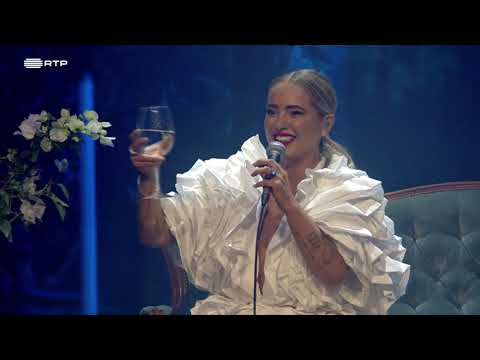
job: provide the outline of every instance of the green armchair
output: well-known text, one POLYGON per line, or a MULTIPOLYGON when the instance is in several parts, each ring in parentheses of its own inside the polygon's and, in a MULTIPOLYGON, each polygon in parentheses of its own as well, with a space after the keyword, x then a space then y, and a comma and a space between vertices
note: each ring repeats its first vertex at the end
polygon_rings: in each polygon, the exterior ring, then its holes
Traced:
MULTIPOLYGON (((390 307, 388 315, 421 315, 480 314, 480 182, 460 182, 423 186, 385 194, 389 201, 385 213, 394 220, 396 234, 402 237, 402 243, 407 250, 404 261, 411 265, 411 274, 405 295, 390 307)), ((163 251, 169 272, 172 292, 171 314, 189 314, 196 301, 205 298, 208 294, 197 289, 190 283, 184 271, 179 265, 178 249, 173 248, 163 251)), ((143 308, 141 314, 148 314, 153 307, 143 308)))
POLYGON ((389 201, 386 213, 394 220, 397 234, 402 237, 402 241, 407 250, 404 261, 411 265, 411 274, 405 295, 391 306, 388 313, 392 315, 435 315, 480 315, 480 182, 462 182, 426 186, 385 194, 389 201))

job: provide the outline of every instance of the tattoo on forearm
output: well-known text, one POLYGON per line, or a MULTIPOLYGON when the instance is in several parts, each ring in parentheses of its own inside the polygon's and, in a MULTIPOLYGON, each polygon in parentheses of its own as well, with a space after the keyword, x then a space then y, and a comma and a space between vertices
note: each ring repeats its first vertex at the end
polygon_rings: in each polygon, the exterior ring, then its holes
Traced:
POLYGON ((335 246, 329 238, 316 231, 314 231, 305 236, 300 242, 304 246, 302 246, 310 258, 314 261, 319 261, 323 265, 328 265, 332 262, 336 252, 335 246))
POLYGON ((323 242, 318 233, 314 232, 313 232, 309 234, 308 234, 305 239, 307 243, 308 243, 310 248, 314 248, 321 247, 323 242))

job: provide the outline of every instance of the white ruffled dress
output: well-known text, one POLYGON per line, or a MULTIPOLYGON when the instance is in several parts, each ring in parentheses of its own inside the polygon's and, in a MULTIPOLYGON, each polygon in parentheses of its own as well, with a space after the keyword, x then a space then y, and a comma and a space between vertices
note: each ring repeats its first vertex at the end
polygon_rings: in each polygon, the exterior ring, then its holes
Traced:
MULTIPOLYGON (((384 213, 387 202, 380 182, 371 178, 363 171, 348 168, 345 156, 334 156, 327 169, 321 161, 314 169, 306 169, 306 178, 297 185, 296 200, 323 232, 331 236, 350 270, 343 282, 333 287, 324 286, 308 269, 284 216, 268 247, 265 262, 265 281, 262 295, 257 291, 257 314, 385 314, 393 302, 404 294, 409 277, 410 267, 402 262, 405 252, 399 237, 394 234, 394 223, 384 213)), ((259 215, 261 190, 252 186, 262 178, 249 176, 255 168, 251 163, 266 158, 266 152, 257 135, 246 141, 238 152, 227 159, 198 160, 188 172, 177 176, 176 193, 161 199, 167 222, 177 241, 182 264, 193 284, 200 289, 208 291, 211 295, 194 306, 191 314, 252 314, 254 251, 256 232, 259 215)))

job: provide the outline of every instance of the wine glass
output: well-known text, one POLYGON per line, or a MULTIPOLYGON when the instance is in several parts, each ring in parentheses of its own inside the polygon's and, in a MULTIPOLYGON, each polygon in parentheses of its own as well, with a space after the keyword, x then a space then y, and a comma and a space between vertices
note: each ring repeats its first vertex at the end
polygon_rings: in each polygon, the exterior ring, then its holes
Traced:
POLYGON ((172 149, 174 144, 175 136, 174 122, 172 116, 171 109, 167 106, 149 106, 147 107, 139 107, 137 111, 136 127, 139 132, 140 137, 147 138, 148 141, 139 151, 144 154, 152 156, 166 156, 172 149))

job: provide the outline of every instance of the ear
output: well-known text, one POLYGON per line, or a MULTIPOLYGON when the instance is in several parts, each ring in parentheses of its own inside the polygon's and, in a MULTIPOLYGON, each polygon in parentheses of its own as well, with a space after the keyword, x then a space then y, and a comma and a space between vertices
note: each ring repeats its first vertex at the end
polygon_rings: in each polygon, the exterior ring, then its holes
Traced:
POLYGON ((334 125, 335 121, 335 114, 328 114, 323 117, 322 128, 322 135, 325 136, 329 135, 334 125))

